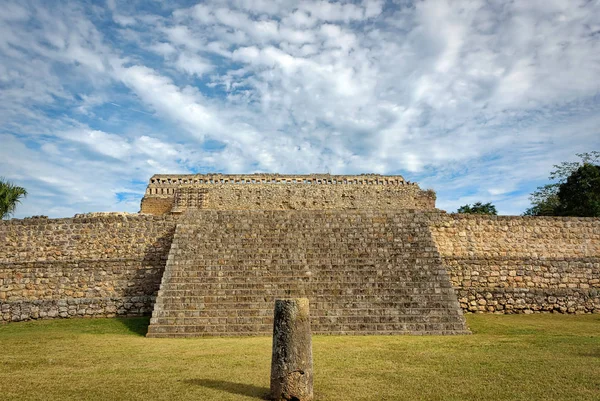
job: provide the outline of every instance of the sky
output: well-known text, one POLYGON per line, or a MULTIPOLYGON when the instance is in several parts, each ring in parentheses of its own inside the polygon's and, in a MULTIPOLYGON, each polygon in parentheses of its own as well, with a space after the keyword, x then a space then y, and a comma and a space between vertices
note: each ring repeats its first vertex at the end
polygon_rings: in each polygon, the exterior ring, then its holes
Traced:
POLYGON ((545 183, 555 163, 577 160, 576 153, 600 149, 600 0, 344 1, 340 2, 251 0, 189 1, 57 1, 2 0, 0 16, 0 175, 29 191, 13 217, 40 215, 63 217, 85 212, 102 211, 137 212, 149 178, 156 173, 240 173, 269 172, 287 174, 329 173, 334 174, 399 174, 437 192, 437 207, 450 211, 473 201, 492 202, 501 214, 520 215, 529 205, 529 193, 545 183))

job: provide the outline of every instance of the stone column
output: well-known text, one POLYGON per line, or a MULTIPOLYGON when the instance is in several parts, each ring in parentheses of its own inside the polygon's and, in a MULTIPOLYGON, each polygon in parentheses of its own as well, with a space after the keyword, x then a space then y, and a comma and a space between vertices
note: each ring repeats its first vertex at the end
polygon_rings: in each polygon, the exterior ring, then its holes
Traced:
POLYGON ((271 371, 270 388, 270 399, 277 401, 313 401, 313 374, 312 347, 309 314, 309 301, 305 297, 296 299, 276 300, 275 304, 271 371))

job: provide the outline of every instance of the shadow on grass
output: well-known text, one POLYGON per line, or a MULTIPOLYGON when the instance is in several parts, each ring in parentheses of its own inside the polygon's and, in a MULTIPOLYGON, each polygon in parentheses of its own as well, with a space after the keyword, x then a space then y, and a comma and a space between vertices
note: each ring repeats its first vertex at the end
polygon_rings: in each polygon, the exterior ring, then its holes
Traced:
POLYGON ((142 317, 116 318, 117 320, 131 332, 137 335, 142 336, 146 336, 150 322, 150 316, 144 316, 142 317))
POLYGON ((207 388, 225 391, 233 394, 254 397, 257 399, 268 400, 269 390, 270 389, 248 384, 238 383, 219 380, 201 379, 191 379, 184 382, 194 385, 202 386, 207 388))
POLYGON ((600 349, 599 349, 588 352, 582 352, 577 355, 579 355, 583 357, 600 358, 600 349))

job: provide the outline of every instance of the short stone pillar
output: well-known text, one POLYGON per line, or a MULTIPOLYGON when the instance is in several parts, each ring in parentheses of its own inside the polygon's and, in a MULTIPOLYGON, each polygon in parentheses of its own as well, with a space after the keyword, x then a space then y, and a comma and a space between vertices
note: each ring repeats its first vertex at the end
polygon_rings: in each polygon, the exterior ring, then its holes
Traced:
POLYGON ((309 301, 305 298, 296 299, 276 300, 275 305, 273 335, 272 358, 270 385, 270 399, 277 401, 313 401, 313 373, 312 346, 309 313, 309 301))

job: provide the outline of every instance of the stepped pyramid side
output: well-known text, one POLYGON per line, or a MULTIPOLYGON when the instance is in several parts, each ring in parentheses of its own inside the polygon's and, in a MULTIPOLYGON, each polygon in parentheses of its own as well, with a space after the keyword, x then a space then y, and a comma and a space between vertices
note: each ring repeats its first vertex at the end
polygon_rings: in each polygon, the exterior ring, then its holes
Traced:
POLYGON ((194 211, 182 215, 178 224, 148 332, 149 337, 230 336, 241 335, 271 335, 274 299, 306 296, 311 302, 311 327, 314 334, 464 334, 469 332, 456 297, 431 236, 427 214, 414 211, 194 211))

